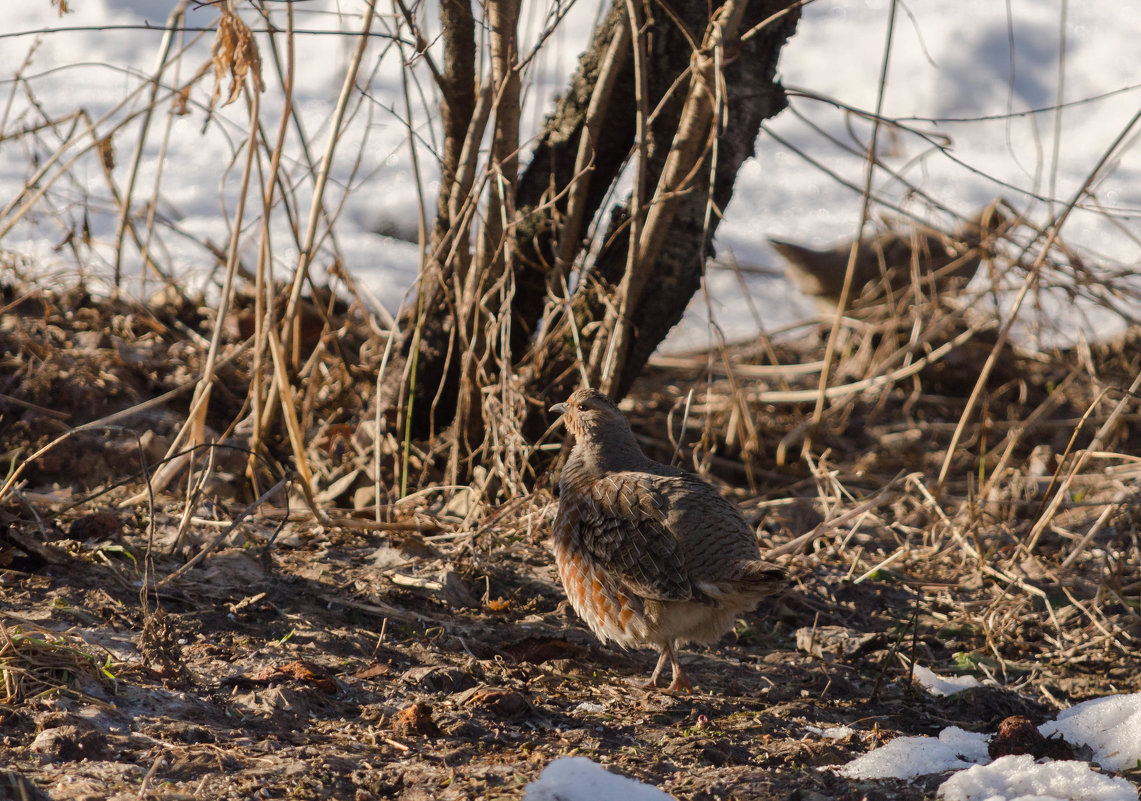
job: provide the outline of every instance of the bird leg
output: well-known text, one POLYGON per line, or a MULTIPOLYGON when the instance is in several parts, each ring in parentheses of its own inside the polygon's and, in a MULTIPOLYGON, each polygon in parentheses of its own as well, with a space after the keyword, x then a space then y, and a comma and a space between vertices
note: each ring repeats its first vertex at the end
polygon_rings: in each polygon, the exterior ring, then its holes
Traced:
POLYGON ((656 687, 660 675, 667 661, 672 665, 672 680, 667 690, 688 692, 693 689, 693 685, 687 675, 678 658, 672 642, 668 642, 661 648, 658 661, 650 677, 642 686, 647 688, 656 687))
POLYGON ((664 667, 667 660, 671 658, 671 650, 669 644, 661 648, 659 658, 651 675, 641 686, 645 688, 652 688, 657 686, 659 677, 664 667))
POLYGON ((665 653, 668 655, 672 668, 672 680, 668 689, 674 691, 689 692, 693 690, 693 685, 680 662, 672 642, 667 645, 665 653))

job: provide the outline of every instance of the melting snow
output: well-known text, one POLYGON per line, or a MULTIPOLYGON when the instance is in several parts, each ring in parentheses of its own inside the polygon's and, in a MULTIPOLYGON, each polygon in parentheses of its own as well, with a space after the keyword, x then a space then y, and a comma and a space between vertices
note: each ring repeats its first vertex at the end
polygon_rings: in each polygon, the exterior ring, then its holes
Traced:
POLYGON ((970 767, 972 763, 983 761, 989 758, 986 751, 987 734, 967 732, 956 727, 948 727, 937 738, 925 737, 899 737, 843 766, 839 772, 848 778, 867 779, 892 778, 913 778, 923 775, 970 767))
POLYGON ((855 733, 854 729, 848 726, 830 727, 825 728, 808 725, 804 727, 808 732, 827 739, 843 739, 855 733))
MULTIPOLYGON (((939 788, 939 797, 949 801, 1137 801, 1138 789, 1125 779, 1096 773, 1083 761, 1047 761, 1037 765, 1030 755, 1008 756, 988 763, 987 743, 990 735, 967 732, 952 726, 936 737, 901 737, 840 767, 839 773, 850 778, 869 779, 898 778, 906 779, 954 770, 960 770, 939 788)), ((1106 770, 1121 770, 1136 765, 1141 758, 1141 693, 1093 699, 1061 712, 1056 720, 1038 726, 1044 736, 1059 734, 1074 745, 1087 745, 1094 750, 1094 761, 1106 770)))
MULTIPOLYGON (((1000 194, 1041 222, 1058 202, 1036 203, 1030 193, 1068 200, 1088 178, 1089 170, 1137 110, 1136 32, 1141 24, 1141 3, 1070 2, 1061 18, 1059 0, 964 1, 912 3, 893 40, 885 114, 903 118, 904 127, 885 132, 874 194, 925 218, 931 216, 916 198, 925 193, 959 213, 972 214, 1000 194), (1064 101, 1089 101, 1053 114, 1059 60, 1066 66, 1064 101), (932 146, 931 136, 952 146, 954 160, 932 146), (1059 18, 1066 23, 1065 48, 1057 48, 1059 18)), ((667 347, 690 349, 715 339, 755 336, 760 321, 770 331, 812 314, 812 303, 779 275, 784 265, 764 240, 768 234, 822 248, 856 234, 869 124, 823 97, 868 110, 876 104, 889 4, 881 0, 831 0, 807 5, 797 31, 780 55, 780 77, 791 89, 792 109, 767 122, 753 157, 743 166, 717 236, 718 250, 760 270, 713 269, 704 279, 710 297, 697 297, 667 347), (704 320, 712 311, 721 327, 715 334, 704 320)), ((13 88, 0 148, 0 197, 16 199, 57 140, 17 135, 44 115, 59 119, 82 105, 93 118, 108 113, 151 76, 172 0, 83 0, 62 21, 52 3, 5 1, 5 45, 0 50, 0 68, 13 88)), ((435 97, 413 105, 411 120, 404 120, 400 49, 373 47, 368 55, 373 65, 364 113, 351 113, 331 168, 327 205, 338 208, 336 260, 394 310, 416 279, 418 247, 373 231, 415 235, 419 200, 408 142, 410 121, 427 141, 439 136, 435 97)), ((162 124, 151 125, 134 198, 136 209, 144 208, 162 167, 161 216, 178 224, 178 235, 159 228, 165 268, 186 282, 204 274, 202 240, 227 241, 236 180, 232 159, 247 123, 241 103, 207 114, 200 107, 172 120, 164 141, 162 124)), ((110 270, 118 220, 95 156, 78 162, 37 210, 24 216, 3 241, 5 249, 31 256, 38 270, 110 270), (79 227, 91 230, 91 245, 73 262, 71 249, 55 247, 79 227)), ((1134 141, 1116 153, 1111 167, 1098 174, 1096 201, 1081 202, 1066 223, 1066 241, 1090 262, 1133 263, 1141 251, 1135 237, 1123 235, 1112 215, 1129 216, 1141 203, 1141 149, 1134 141)), ((294 109, 320 148, 354 42, 346 35, 297 35, 299 63, 294 109)), ((543 56, 532 63, 522 124, 525 149, 530 147, 553 95, 564 87, 601 4, 565 3, 567 14, 543 56)), ((360 2, 309 0, 297 12, 305 30, 356 31, 360 2)), ((121 151, 113 174, 120 187, 128 180, 130 150, 141 134, 135 101, 98 128, 100 136, 114 132, 121 151)), ((288 179, 307 202, 306 159, 287 143, 288 179)), ((287 221, 276 216, 277 269, 293 264, 287 221)), ((209 35, 189 45, 182 58, 183 73, 209 61, 209 35)), ((434 204, 438 175, 427 147, 419 158, 427 204, 434 204)), ((217 13, 191 3, 188 25, 209 27, 217 13)), ((283 100, 271 80, 262 102, 271 121, 283 100)), ((124 253, 128 273, 137 276, 141 259, 129 246, 124 253)), ((537 25, 522 31, 528 48, 538 36, 537 25)), ((256 247, 256 235, 243 242, 243 259, 256 247)), ((324 245, 317 263, 333 261, 331 246, 324 245)), ((931 222, 953 228, 954 220, 936 214, 931 222)), ((1092 324, 1107 326, 1112 315, 1099 314, 1092 324)), ((1075 315, 1073 331, 1090 321, 1075 315)), ((197 86, 192 96, 203 99, 208 89, 197 86)))
POLYGON ((1056 720, 1039 726, 1039 731, 1047 737, 1059 732, 1068 742, 1088 744, 1094 751, 1093 760, 1107 770, 1121 770, 1136 766, 1141 759, 1141 692, 1128 695, 1109 696, 1085 702, 1060 713, 1056 720))
POLYGON ((953 695, 969 688, 981 686, 980 682, 974 676, 966 675, 958 677, 943 677, 936 674, 928 668, 915 664, 913 668, 913 675, 916 681, 933 695, 940 696, 946 696, 953 695))
POLYGON ((585 757, 562 757, 548 764, 538 780, 527 786, 523 801, 675 801, 673 797, 654 787, 607 771, 600 765, 585 757))
POLYGON ((1137 788, 1125 779, 1096 773, 1085 762, 1059 761, 1037 764, 1030 755, 1003 756, 989 765, 976 765, 953 776, 939 788, 938 797, 947 801, 1137 801, 1137 788))

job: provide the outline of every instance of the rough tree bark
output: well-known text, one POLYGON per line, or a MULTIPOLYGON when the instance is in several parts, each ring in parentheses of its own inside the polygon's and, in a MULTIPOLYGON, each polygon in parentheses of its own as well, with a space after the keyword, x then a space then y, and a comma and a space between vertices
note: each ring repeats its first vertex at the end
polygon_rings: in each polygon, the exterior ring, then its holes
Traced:
MULTIPOLYGON (((758 26, 791 5, 785 0, 754 0, 745 5, 737 33, 753 32, 733 47, 720 84, 722 124, 714 131, 716 159, 710 193, 709 149, 672 210, 669 236, 662 242, 652 265, 640 265, 652 271, 655 290, 631 308, 632 343, 610 389, 618 398, 625 394, 657 345, 677 322, 699 285, 722 209, 728 204, 738 169, 753 153, 761 122, 786 107, 784 92, 774 78, 780 48, 794 31, 799 12, 795 7, 763 27, 758 26)), ((540 145, 520 184, 520 208, 541 209, 519 223, 534 232, 521 245, 516 286, 537 285, 535 275, 554 265, 551 218, 566 211, 559 203, 543 206, 535 190, 544 187, 564 188, 571 178, 575 142, 586 126, 587 89, 596 83, 599 69, 625 10, 619 2, 597 33, 591 48, 583 57, 569 93, 546 124, 540 145)), ((604 246, 571 299, 570 310, 549 322, 550 331, 526 357, 527 381, 539 395, 550 398, 564 397, 581 378, 574 366, 582 353, 589 353, 595 338, 610 333, 589 323, 603 319, 629 264, 630 200, 612 210, 604 246)), ((671 17, 655 6, 658 17, 650 20, 647 73, 650 106, 656 109, 648 144, 648 183, 656 186, 679 129, 687 93, 677 85, 693 63, 710 58, 708 47, 695 54, 692 42, 700 43, 711 18, 706 2, 673 3, 671 17)), ((590 210, 593 215, 634 145, 635 83, 630 55, 607 108, 606 137, 597 143, 590 188, 590 210)), ((517 304, 518 330, 533 331, 538 324, 533 307, 517 304)), ((727 2, 714 6, 715 17, 727 2)))

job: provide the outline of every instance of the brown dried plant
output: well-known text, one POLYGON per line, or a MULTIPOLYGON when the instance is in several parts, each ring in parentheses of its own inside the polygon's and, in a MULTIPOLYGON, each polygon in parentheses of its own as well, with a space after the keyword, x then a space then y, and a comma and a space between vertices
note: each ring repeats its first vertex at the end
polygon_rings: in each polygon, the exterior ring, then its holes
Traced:
POLYGON ((8 629, 0 622, 0 704, 11 705, 22 703, 36 696, 48 693, 63 693, 75 696, 85 696, 79 688, 81 680, 113 685, 117 678, 112 671, 110 658, 101 658, 90 652, 88 644, 77 638, 33 625, 21 624, 8 629))
POLYGON ((221 6, 222 15, 218 22, 216 35, 212 50, 212 63, 215 81, 210 101, 211 107, 216 106, 221 95, 221 85, 227 75, 231 80, 226 100, 221 104, 224 106, 234 102, 240 94, 247 77, 251 79, 255 90, 260 93, 264 91, 260 53, 252 32, 246 23, 235 12, 231 2, 221 6))

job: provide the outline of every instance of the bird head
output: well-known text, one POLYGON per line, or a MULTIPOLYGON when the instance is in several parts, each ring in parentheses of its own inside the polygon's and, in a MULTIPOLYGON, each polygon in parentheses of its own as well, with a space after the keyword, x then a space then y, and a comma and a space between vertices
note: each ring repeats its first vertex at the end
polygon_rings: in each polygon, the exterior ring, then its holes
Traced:
POLYGON ((589 388, 584 388, 575 391, 566 402, 556 404, 549 408, 551 413, 561 414, 561 420, 578 441, 590 437, 595 433, 613 429, 628 430, 628 425, 615 403, 605 393, 589 388))
POLYGON ((956 232, 956 236, 973 249, 982 245, 988 249, 993 248, 996 239, 1000 238, 1017 220, 1017 216, 1012 217, 1009 205, 1000 197, 989 204, 974 217, 966 221, 956 232), (1005 207, 1007 214, 1003 211, 1005 207))

